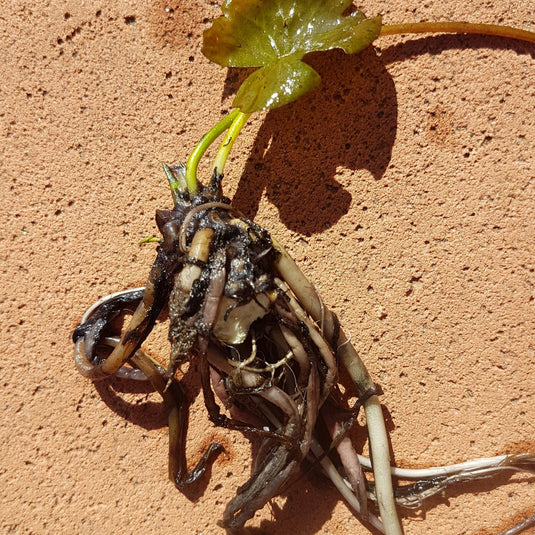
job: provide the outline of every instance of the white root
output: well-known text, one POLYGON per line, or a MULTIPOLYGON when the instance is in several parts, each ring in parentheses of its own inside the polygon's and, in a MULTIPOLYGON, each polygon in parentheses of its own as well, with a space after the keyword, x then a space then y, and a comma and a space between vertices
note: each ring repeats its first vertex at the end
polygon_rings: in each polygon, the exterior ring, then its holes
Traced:
POLYGON ((103 305, 117 298, 133 294, 138 292, 142 292, 146 289, 143 287, 136 288, 115 292, 105 296, 100 299, 91 305, 85 312, 81 319, 80 324, 86 323, 93 314, 103 305))
MULTIPOLYGON (((396 497, 396 503, 408 508, 415 508, 420 506, 423 500, 441 492, 451 485, 491 477, 502 471, 514 471, 535 474, 535 453, 525 453, 523 454, 501 455, 496 457, 475 459, 454 465, 433 467, 425 469, 404 469, 392 467, 391 472, 393 476, 406 481, 417 481, 413 486, 401 487, 405 492, 396 497)), ((366 469, 371 469, 371 461, 367 458, 359 456, 360 464, 366 469)), ((369 498, 376 499, 372 492, 369 498)))
MULTIPOLYGON (((386 535, 402 535, 402 530, 395 506, 392 478, 390 471, 390 459, 387 434, 380 403, 377 395, 371 395, 364 402, 364 408, 371 450, 373 458, 373 468, 378 504, 386 535)), ((314 287, 307 279, 294 261, 286 251, 279 243, 272 239, 275 249, 280 253, 276 263, 276 269, 291 289, 305 310, 318 324, 328 340, 332 339, 335 332, 335 322, 332 313, 325 308, 314 287)), ((346 343, 348 339, 340 328, 339 339, 333 342, 338 343, 338 354, 356 385, 360 394, 364 395, 372 390, 374 385, 362 361, 351 343, 346 343)))
MULTIPOLYGON (((394 467, 391 468, 391 472, 394 477, 404 480, 424 480, 444 476, 444 477, 484 470, 494 471, 505 470, 519 471, 531 473, 535 473, 535 453, 528 454, 510 455, 502 455, 486 458, 478 458, 460 463, 449 465, 439 466, 422 469, 409 469, 394 467), (519 464, 514 464, 514 460, 533 463, 533 468, 529 469, 523 467, 519 464)), ((369 458, 359 455, 359 460, 364 469, 372 470, 372 464, 369 458)))
POLYGON ((371 455, 374 461, 373 465, 373 469, 377 500, 382 519, 387 535, 402 535, 402 529, 397 514, 394 497, 392 478, 390 472, 390 460, 388 439, 384 419, 380 402, 377 395, 373 395, 366 400, 364 404, 371 455))
MULTIPOLYGON (((361 504, 348 483, 344 480, 330 459, 325 454, 321 446, 316 439, 313 438, 310 449, 314 456, 319 459, 319 463, 327 476, 330 479, 347 502, 360 517, 361 514, 361 504)), ((367 520, 371 525, 383 534, 387 533, 383 523, 374 515, 368 512, 367 520)))

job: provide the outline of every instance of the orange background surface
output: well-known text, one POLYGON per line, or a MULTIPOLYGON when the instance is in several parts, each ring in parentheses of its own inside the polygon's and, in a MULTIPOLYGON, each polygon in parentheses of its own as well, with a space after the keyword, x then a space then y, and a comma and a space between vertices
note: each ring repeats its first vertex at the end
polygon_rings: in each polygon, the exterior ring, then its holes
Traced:
MULTIPOLYGON (((380 39, 375 47, 353 58, 336 51, 309 58, 324 80, 317 90, 286 108, 254 116, 236 144, 226 169, 225 191, 242 211, 270 230, 288 249, 339 317, 383 391, 396 463, 416 467, 458 462, 469 458, 535 449, 535 226, 535 45, 476 35, 380 39)), ((156 394, 131 392, 121 381, 92 384, 74 370, 70 335, 87 307, 103 295, 144 283, 155 255, 153 245, 138 245, 139 239, 156 233, 154 210, 172 206, 161 164, 184 161, 201 136, 229 109, 241 76, 212 64, 201 55, 202 32, 220 9, 207 0, 0 2, 1 253, 0 354, 2 425, 0 429, 0 531, 4 533, 154 533, 219 534, 223 507, 249 475, 252 444, 239 433, 213 428, 199 399, 192 405, 188 448, 193 461, 209 440, 222 440, 228 452, 215 462, 210 479, 186 497, 167 480, 167 435, 165 412, 156 394)), ((468 485, 432 499, 421 511, 402 512, 406 535, 494 534, 534 511, 535 491, 532 477, 522 476, 468 485)), ((359 535, 367 532, 325 479, 315 472, 305 474, 251 520, 248 533, 359 535)), ((460 20, 508 24, 535 31, 535 2, 371 0, 362 6, 368 15, 383 13, 385 23, 425 20, 460 20)), ((163 324, 148 348, 165 359, 168 348, 163 324)), ((191 372, 186 383, 190 395, 199 390, 198 378, 191 372)), ((205 178, 215 151, 211 149, 199 175, 205 178)))

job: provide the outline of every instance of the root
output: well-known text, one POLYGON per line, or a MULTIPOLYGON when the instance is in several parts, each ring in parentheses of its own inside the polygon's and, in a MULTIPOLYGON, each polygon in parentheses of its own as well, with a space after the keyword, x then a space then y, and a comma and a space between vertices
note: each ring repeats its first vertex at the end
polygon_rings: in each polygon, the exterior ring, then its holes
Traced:
POLYGON ((375 387, 364 364, 342 330, 337 331, 337 322, 334 318, 334 314, 325 308, 315 289, 306 278, 295 263, 282 246, 274 241, 274 245, 280 255, 276 263, 276 269, 291 289, 305 310, 320 326, 331 346, 337 349, 339 357, 355 383, 360 398, 364 400, 363 404, 365 412, 371 451, 374 462, 373 467, 377 499, 381 516, 387 535, 401 535, 402 531, 395 506, 392 478, 390 472, 390 460, 387 433, 378 396, 373 394, 375 387))
MULTIPOLYGON (((272 239, 267 231, 242 217, 219 197, 220 175, 215 174, 211 186, 190 199, 182 183, 177 183, 174 210, 157 212, 157 223, 164 237, 145 287, 108 295, 87 310, 74 334, 76 367, 85 376, 94 380, 113 375, 150 382, 169 407, 169 477, 179 489, 197 480, 221 448, 217 443, 211 445, 191 472, 186 458, 188 404, 174 370, 189 358, 197 359, 204 399, 210 420, 217 425, 262 437, 262 453, 249 480, 239 489, 224 511, 223 526, 236 532, 295 475, 304 457, 317 461, 361 520, 387 535, 402 534, 395 503, 411 508, 454 483, 489 477, 504 470, 535 473, 535 454, 510 455, 421 470, 391 469, 388 439, 378 393, 368 371, 334 315, 322 302, 316 291, 284 249, 272 239), (343 434, 357 416, 353 409, 336 410, 338 362, 345 366, 357 389, 358 404, 364 407, 372 462, 356 453, 349 437, 343 434), (167 371, 139 349, 164 306, 169 305, 171 354, 167 371), (105 332, 114 318, 128 309, 136 309, 126 330, 120 338, 105 332), (114 348, 106 358, 99 358, 96 347, 104 345, 114 348), (368 511, 367 499, 378 503, 380 519, 368 511), (392 477, 414 482, 393 489, 392 477), (373 482, 367 481, 362 470, 373 470, 373 482), (232 416, 223 415, 216 394, 232 416), (331 437, 324 437, 324 423, 331 437)), ((512 535, 535 520, 529 519, 504 534, 512 535)))

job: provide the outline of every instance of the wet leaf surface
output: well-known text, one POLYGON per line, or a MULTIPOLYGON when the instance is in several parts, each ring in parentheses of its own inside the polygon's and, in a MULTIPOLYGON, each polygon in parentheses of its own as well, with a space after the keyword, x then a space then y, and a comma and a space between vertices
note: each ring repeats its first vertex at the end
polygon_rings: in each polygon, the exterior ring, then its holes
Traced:
POLYGON ((348 53, 357 53, 371 44, 379 34, 381 23, 380 17, 367 19, 361 11, 344 14, 351 4, 351 0, 274 0, 270 1, 256 0, 228 0, 222 4, 223 16, 215 20, 212 27, 204 32, 203 52, 210 60, 227 67, 262 67, 247 78, 237 95, 233 105, 248 113, 258 110, 276 108, 293 100, 317 86, 320 79, 318 74, 309 66, 301 61, 307 53, 339 48, 348 53))

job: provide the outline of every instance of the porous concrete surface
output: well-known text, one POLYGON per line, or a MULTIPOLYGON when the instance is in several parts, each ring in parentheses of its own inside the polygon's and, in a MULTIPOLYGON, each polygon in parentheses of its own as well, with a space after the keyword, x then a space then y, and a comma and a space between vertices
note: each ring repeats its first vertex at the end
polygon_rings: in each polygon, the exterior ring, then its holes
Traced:
MULTIPOLYGON (((535 45, 482 36, 423 36, 415 38, 381 38, 373 48, 354 58, 335 51, 309 59, 324 78, 320 88, 287 108, 253 116, 237 143, 226 168, 225 191, 241 210, 271 231, 289 250, 340 319, 381 387, 395 461, 402 466, 426 466, 458 462, 465 459, 535 449, 535 229, 535 45)), ((78 374, 73 366, 71 333, 88 305, 106 294, 145 283, 156 246, 138 244, 141 238, 157 233, 153 213, 172 204, 160 163, 184 161, 201 136, 228 110, 241 75, 212 64, 201 55, 202 32, 219 13, 218 3, 206 0, 97 1, 5 1, 0 1, 1 255, 0 352, 2 425, 0 431, 0 532, 5 533, 149 533, 221 534, 217 524, 228 501, 250 473, 251 443, 239 433, 212 427, 199 397, 191 409, 188 450, 193 463, 209 440, 222 440, 227 450, 215 463, 210 477, 186 497, 167 480, 167 435, 165 410, 155 393, 137 392, 121 381, 94 384, 78 374)), ((417 511, 401 511, 406 534, 496 534, 535 509, 534 477, 519 476, 461 486, 433 499, 417 511)), ((329 483, 314 470, 304 474, 249 522, 248 534, 367 534, 329 483)), ((371 0, 360 6, 369 14, 383 13, 386 23, 426 20, 460 20, 507 24, 535 31, 534 1, 371 0)), ((164 359, 168 350, 163 326, 150 348, 164 359)), ((196 374, 188 374, 188 392, 193 395, 200 389, 196 374)), ((210 150, 201 168, 203 178, 216 151, 210 150)))

